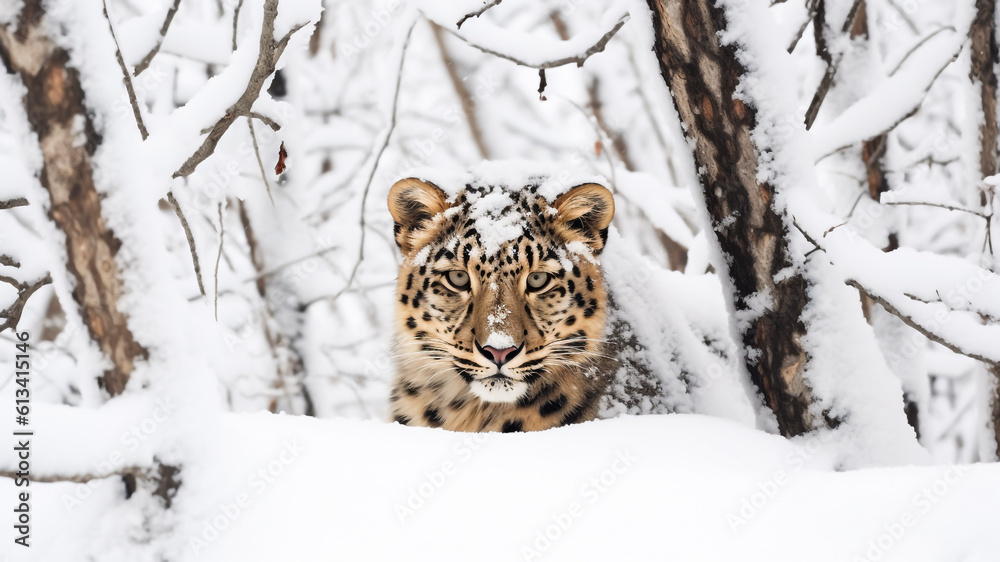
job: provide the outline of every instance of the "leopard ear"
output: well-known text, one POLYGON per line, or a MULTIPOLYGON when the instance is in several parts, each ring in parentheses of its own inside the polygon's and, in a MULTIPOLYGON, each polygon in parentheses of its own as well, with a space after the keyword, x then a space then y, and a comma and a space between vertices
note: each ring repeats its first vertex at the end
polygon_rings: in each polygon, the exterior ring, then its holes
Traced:
POLYGON ((583 241, 597 253, 602 250, 606 241, 608 229, 614 215, 615 206, 613 196, 607 188, 598 184, 588 183, 573 188, 556 199, 553 205, 556 210, 556 224, 567 241, 583 241))
POLYGON ((397 182, 391 187, 388 198, 388 208, 394 220, 394 233, 396 242, 403 254, 408 254, 426 241, 426 236, 435 216, 450 207, 446 200, 446 194, 434 184, 414 178, 407 178, 397 182))

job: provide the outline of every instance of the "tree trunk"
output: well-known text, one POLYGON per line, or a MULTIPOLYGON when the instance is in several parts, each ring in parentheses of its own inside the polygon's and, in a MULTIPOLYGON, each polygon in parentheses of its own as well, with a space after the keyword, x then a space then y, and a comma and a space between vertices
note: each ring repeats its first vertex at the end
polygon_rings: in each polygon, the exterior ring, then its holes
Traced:
MULTIPOLYGON (((971 65, 970 76, 973 82, 979 89, 983 119, 980 126, 980 144, 979 173, 984 178, 997 173, 998 142, 997 95, 998 80, 993 68, 998 58, 994 21, 996 5, 995 0, 976 0, 976 15, 972 23, 969 33, 971 41, 971 65)), ((991 414, 995 444, 995 454, 1000 459, 1000 369, 995 366, 986 366, 993 376, 993 391, 990 396, 991 414)), ((984 191, 981 195, 981 204, 985 206, 992 203, 992 198, 984 191)))
POLYGON ((47 27, 42 23, 45 13, 40 0, 27 0, 15 28, 0 27, 0 57, 9 73, 19 75, 27 91, 23 102, 31 128, 37 136, 43 159, 40 181, 51 198, 50 216, 65 236, 68 270, 75 283, 73 296, 92 338, 110 360, 111 365, 99 382, 112 397, 123 392, 137 359, 147 359, 147 350, 136 342, 118 305, 123 288, 115 259, 120 242, 102 218, 100 197, 94 183, 92 157, 102 139, 95 129, 86 107, 85 96, 77 70, 69 66, 69 54, 46 35, 47 27), (81 127, 85 143, 79 143, 81 127))
MULTIPOLYGON (((981 107, 983 118, 980 128, 981 141, 980 158, 980 174, 985 177, 997 174, 997 146, 998 134, 997 111, 997 77, 993 69, 997 56, 994 21, 995 7, 995 0, 976 0, 977 11, 969 32, 971 43, 971 77, 980 89, 981 107)), ((986 203, 985 198, 982 203, 986 203)))
POLYGON ((719 263, 720 275, 728 276, 732 292, 729 296, 739 328, 738 336, 749 377, 763 395, 764 404, 774 412, 780 432, 787 437, 804 433, 818 425, 808 409, 813 397, 804 377, 807 355, 800 342, 806 331, 800 317, 807 300, 805 278, 796 273, 775 279, 777 273, 789 265, 787 228, 772 204, 775 192, 772 185, 757 182, 758 157, 750 137, 756 122, 755 110, 733 97, 739 80, 747 71, 737 60, 735 46, 721 46, 717 33, 725 29, 725 15, 713 0, 647 0, 653 13, 654 50, 689 140, 693 145, 696 164, 701 171, 701 189, 714 233, 727 263, 719 263), (754 302, 770 301, 765 311, 760 309, 754 302))

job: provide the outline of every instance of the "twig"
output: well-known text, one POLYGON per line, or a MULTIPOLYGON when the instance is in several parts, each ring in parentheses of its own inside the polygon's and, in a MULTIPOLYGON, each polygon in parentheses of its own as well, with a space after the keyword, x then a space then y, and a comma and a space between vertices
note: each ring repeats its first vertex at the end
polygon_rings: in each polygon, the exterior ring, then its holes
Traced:
POLYGON ((511 55, 490 49, 476 43, 472 40, 452 30, 450 32, 469 45, 481 51, 515 63, 521 66, 538 69, 554 68, 572 63, 582 66, 592 55, 603 51, 608 43, 627 22, 630 17, 629 13, 625 13, 610 31, 606 33, 593 45, 582 54, 570 56, 559 59, 537 63, 531 63, 519 59, 511 55))
POLYGON ((293 259, 271 269, 267 270, 263 270, 259 272, 254 276, 244 280, 245 283, 269 277, 288 267, 309 259, 322 256, 332 251, 339 249, 341 246, 329 246, 316 251, 301 257, 293 259))
POLYGON ((0 200, 0 210, 5 210, 18 207, 28 206, 29 204, 26 198, 20 197, 15 199, 7 200, 0 200))
POLYGON ((237 38, 239 17, 244 0, 240 0, 234 10, 233 24, 232 43, 232 49, 234 52, 237 48, 237 38))
MULTIPOLYGON (((557 93, 556 97, 562 99, 579 111, 584 118, 591 126, 599 143, 605 144, 605 138, 599 124, 596 119, 591 119, 589 113, 581 106, 572 100, 557 93)), ((611 150, 604 150, 603 155, 609 167, 610 181, 610 186, 613 191, 617 191, 617 185, 615 167, 610 154, 611 150)), ((609 137, 607 145, 613 146, 613 140, 609 137)))
POLYGON ((253 105, 257 100, 267 78, 274 73, 276 64, 286 47, 292 35, 307 24, 297 24, 279 40, 274 40, 274 27, 277 14, 278 0, 265 0, 264 11, 258 58, 246 88, 240 98, 228 108, 223 116, 211 129, 203 143, 173 175, 173 177, 185 177, 193 173, 199 164, 212 155, 222 137, 239 117, 248 115, 253 105))
POLYGON ((107 0, 104 0, 103 4, 105 17, 108 22, 110 31, 116 47, 115 53, 117 61, 123 74, 123 79, 129 98, 138 129, 143 140, 147 140, 149 133, 144 124, 137 98, 129 71, 123 58, 113 25, 107 7, 107 0))
POLYGON ((454 61, 447 49, 445 42, 442 28, 434 22, 430 22, 433 34, 439 49, 446 70, 453 87, 458 97, 468 123, 471 134, 481 157, 485 159, 490 159, 490 154, 485 142, 484 136, 476 118, 476 106, 475 101, 458 72, 454 61))
POLYGON ((500 4, 503 0, 493 0, 486 3, 481 9, 473 11, 467 14, 463 17, 456 23, 456 26, 459 30, 463 24, 469 19, 473 18, 477 18, 490 9, 500 4))
POLYGON ((680 185, 680 182, 674 162, 674 152, 669 145, 654 112, 648 95, 644 86, 646 82, 643 78, 641 70, 636 60, 634 51, 631 45, 628 46, 629 61, 637 80, 636 89, 642 103, 643 109, 646 113, 651 128, 661 148, 666 156, 666 163, 672 186, 680 185))
POLYGON ((174 0, 174 3, 167 13, 164 21, 159 31, 159 38, 156 44, 152 49, 135 67, 134 76, 138 77, 144 70, 146 70, 154 58, 160 50, 173 19, 179 7, 181 0, 174 0))
POLYGON ((807 130, 811 128, 818 114, 820 108, 829 90, 832 86, 839 60, 835 64, 832 58, 824 34, 827 28, 826 17, 825 0, 817 0, 816 7, 813 13, 813 28, 816 54, 825 62, 825 72, 805 114, 804 122, 807 130))
POLYGON ((0 317, 5 319, 4 323, 0 326, 0 333, 8 329, 12 329, 16 328, 20 320, 24 307, 29 299, 37 290, 46 285, 52 283, 52 277, 47 273, 43 278, 32 283, 20 282, 5 276, 0 276, 0 280, 9 284, 17 289, 18 294, 14 302, 4 310, 0 311, 0 317))
POLYGON ((613 130, 604 117, 603 104, 599 94, 599 79, 595 76, 591 81, 588 87, 589 100, 591 112, 599 128, 611 142, 611 146, 614 150, 625 167, 629 171, 635 171, 635 166, 631 158, 629 149, 624 137, 620 131, 613 130))
MULTIPOLYGON (((104 474, 57 474, 39 475, 32 473, 30 477, 30 482, 48 483, 67 482, 85 484, 91 481, 118 476, 131 476, 139 478, 144 478, 148 475, 149 468, 136 467, 126 467, 104 474)), ((0 470, 0 477, 13 479, 17 478, 19 473, 14 471, 0 470)))
POLYGON ((336 293, 330 297, 320 297, 304 304, 302 310, 319 301, 328 299, 333 301, 350 288, 354 281, 360 266, 364 258, 364 250, 366 235, 366 226, 365 211, 369 191, 382 156, 388 145, 393 132, 396 126, 399 93, 402 80, 403 68, 412 32, 416 22, 410 24, 402 46, 394 90, 389 123, 383 137, 381 145, 374 156, 365 187, 362 194, 360 216, 360 236, 358 256, 345 285, 336 293))
POLYGON ((176 215, 179 219, 185 234, 193 262, 193 265, 199 290, 202 296, 206 296, 201 271, 199 257, 196 250, 195 240, 189 224, 179 204, 171 190, 168 190, 167 199, 173 207, 176 215))
POLYGON ((919 34, 919 30, 914 21, 910 17, 906 10, 899 6, 895 0, 887 0, 889 5, 893 7, 902 20, 907 24, 913 34, 919 34))
POLYGON ((224 241, 224 228, 223 205, 221 201, 218 205, 219 227, 219 247, 215 267, 214 278, 214 310, 215 320, 218 321, 218 299, 219 293, 218 289, 219 273, 219 267, 223 251, 224 241))
POLYGON ((275 132, 280 131, 281 125, 269 117, 260 113, 251 111, 249 114, 249 117, 254 118, 260 121, 270 128, 275 132))
POLYGON ((817 0, 807 0, 807 16, 786 51, 790 54, 794 51, 798 43, 803 36, 805 31, 813 20, 815 13, 817 0))
MULTIPOLYGON (((811 128, 828 93, 833 85, 837 70, 844 55, 840 54, 835 62, 832 58, 824 34, 827 27, 826 18, 825 0, 817 0, 816 8, 814 14, 814 33, 817 53, 826 64, 826 71, 811 101, 805 117, 805 123, 807 131, 811 128)), ((842 33, 846 33, 852 28, 862 0, 855 0, 841 29, 842 33)))
POLYGON ((253 125, 253 121, 252 117, 248 116, 247 121, 251 136, 254 150, 262 179, 266 188, 267 194, 273 207, 275 205, 271 190, 270 184, 267 178, 267 173, 260 154, 259 146, 253 125))
POLYGON ((992 218, 984 213, 970 209, 945 204, 926 202, 901 201, 897 202, 893 201, 894 202, 882 202, 883 205, 904 206, 924 206, 940 208, 949 210, 968 213, 987 220, 992 218))
MULTIPOLYGON (((270 349, 277 376, 273 386, 281 391, 280 395, 272 395, 276 398, 282 395, 291 406, 294 402, 289 386, 296 386, 306 403, 306 412, 314 412, 311 398, 301 379, 302 359, 291 338, 285 338, 280 329, 273 330, 271 320, 275 318, 272 304, 276 301, 267 298, 268 290, 266 279, 264 258, 244 201, 240 201, 237 205, 239 218, 249 251, 249 256, 255 270, 258 274, 255 279, 257 292, 262 301, 261 305, 267 319, 261 323, 261 329, 270 349)), ((277 405, 276 400, 271 400, 269 409, 274 411, 277 405)))
POLYGON ((918 49, 928 41, 943 31, 949 30, 956 32, 957 30, 952 26, 942 26, 929 34, 912 46, 904 56, 888 74, 889 77, 894 76, 901 67, 909 58, 918 49))

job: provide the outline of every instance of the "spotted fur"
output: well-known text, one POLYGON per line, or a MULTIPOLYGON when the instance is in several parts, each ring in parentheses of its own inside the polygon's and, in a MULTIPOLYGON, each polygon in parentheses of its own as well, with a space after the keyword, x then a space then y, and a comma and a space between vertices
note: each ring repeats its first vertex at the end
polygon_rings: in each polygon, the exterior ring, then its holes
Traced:
POLYGON ((613 198, 606 188, 593 183, 577 186, 551 201, 540 195, 537 182, 524 186, 468 185, 450 198, 434 184, 408 178, 393 185, 388 203, 395 222, 395 239, 403 255, 396 293, 397 371, 390 399, 393 420, 406 425, 438 427, 459 431, 494 431, 511 432, 540 430, 594 419, 603 390, 601 373, 607 300, 599 258, 614 211, 613 198), (508 362, 492 361, 485 348, 503 345, 518 349, 508 362), (534 282, 547 275, 547 284, 539 289, 528 286, 529 274, 534 282), (457 286, 452 279, 467 280, 467 287, 457 286))

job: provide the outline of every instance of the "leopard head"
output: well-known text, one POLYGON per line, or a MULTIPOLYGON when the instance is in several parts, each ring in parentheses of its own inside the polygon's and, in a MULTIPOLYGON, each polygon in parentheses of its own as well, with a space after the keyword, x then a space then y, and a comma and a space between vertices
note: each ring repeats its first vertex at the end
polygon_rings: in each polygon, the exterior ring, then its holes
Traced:
POLYGON ((550 200, 540 194, 539 185, 511 186, 469 184, 451 195, 430 182, 411 178, 398 181, 389 192, 389 209, 394 220, 394 237, 403 257, 399 272, 397 298, 397 399, 429 393, 428 406, 438 418, 444 418, 449 408, 457 409, 470 400, 523 406, 545 389, 559 388, 564 402, 573 400, 567 393, 588 391, 588 368, 601 355, 607 300, 599 259, 614 212, 613 196, 605 187, 592 183, 576 186, 550 200))

